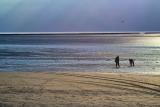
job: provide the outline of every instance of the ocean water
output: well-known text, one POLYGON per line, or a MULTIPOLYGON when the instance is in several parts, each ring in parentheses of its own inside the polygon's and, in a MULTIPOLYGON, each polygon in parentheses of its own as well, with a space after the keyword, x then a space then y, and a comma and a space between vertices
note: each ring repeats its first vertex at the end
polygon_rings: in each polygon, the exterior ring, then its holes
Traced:
POLYGON ((137 35, 133 36, 125 36, 119 35, 121 36, 109 35, 94 35, 96 36, 88 35, 78 35, 80 36, 74 35, 0 35, 0 71, 3 72, 11 71, 22 72, 28 72, 53 71, 51 72, 60 71, 76 71, 74 72, 80 71, 84 72, 88 71, 107 72, 144 72, 148 73, 151 72, 160 73, 160 37, 138 37, 137 35), (114 59, 118 54, 120 57, 120 63, 121 67, 118 69, 115 68, 115 64, 114 59), (135 67, 130 67, 128 59, 131 58, 135 59, 135 67))

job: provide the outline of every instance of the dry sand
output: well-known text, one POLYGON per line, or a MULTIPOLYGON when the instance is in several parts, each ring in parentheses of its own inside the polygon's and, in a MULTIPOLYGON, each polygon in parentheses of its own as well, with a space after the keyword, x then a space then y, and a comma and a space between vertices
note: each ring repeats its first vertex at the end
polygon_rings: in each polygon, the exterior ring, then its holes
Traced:
POLYGON ((9 73, 0 72, 0 107, 160 107, 160 75, 133 74, 123 73, 93 73, 95 72, 89 73, 80 73, 82 72, 74 73, 73 72, 67 73, 66 72, 58 73, 45 72, 35 73, 37 72, 31 73, 27 72, 23 73, 16 73, 7 72, 9 73))

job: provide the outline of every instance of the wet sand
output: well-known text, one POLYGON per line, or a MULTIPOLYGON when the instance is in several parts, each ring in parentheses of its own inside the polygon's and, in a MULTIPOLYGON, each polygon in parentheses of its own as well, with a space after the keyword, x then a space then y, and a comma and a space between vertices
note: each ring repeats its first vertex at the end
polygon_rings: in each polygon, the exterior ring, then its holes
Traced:
POLYGON ((86 72, 76 72, 78 73, 72 72, 63 72, 59 73, 55 72, 56 73, 48 72, 27 72, 23 73, 13 72, 15 73, 7 72, 0 72, 0 107, 160 107, 160 75, 155 75, 122 73, 108 73, 86 72))

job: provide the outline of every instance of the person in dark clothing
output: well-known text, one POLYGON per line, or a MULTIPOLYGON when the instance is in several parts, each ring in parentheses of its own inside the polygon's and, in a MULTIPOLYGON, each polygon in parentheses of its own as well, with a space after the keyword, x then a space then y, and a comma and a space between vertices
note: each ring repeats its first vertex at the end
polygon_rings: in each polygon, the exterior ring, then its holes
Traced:
POLYGON ((119 68, 120 67, 119 60, 119 56, 118 56, 115 58, 116 68, 119 68))
POLYGON ((133 59, 129 59, 130 66, 133 67, 134 65, 134 60, 133 59))

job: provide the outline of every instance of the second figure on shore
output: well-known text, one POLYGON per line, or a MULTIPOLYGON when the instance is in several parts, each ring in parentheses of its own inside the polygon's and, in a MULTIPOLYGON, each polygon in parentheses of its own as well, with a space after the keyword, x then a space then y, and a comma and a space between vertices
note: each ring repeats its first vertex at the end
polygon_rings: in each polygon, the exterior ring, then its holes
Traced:
POLYGON ((134 60, 133 59, 129 59, 130 66, 133 67, 134 67, 134 60))

